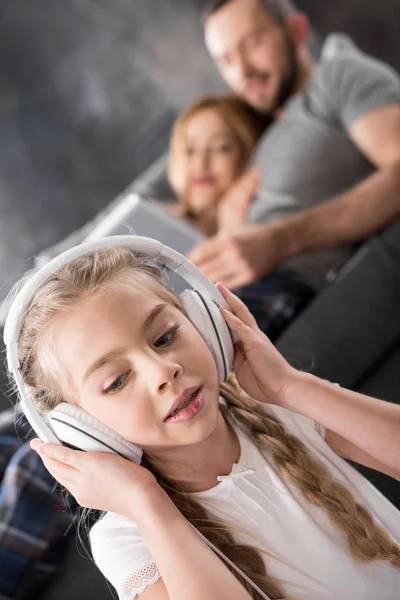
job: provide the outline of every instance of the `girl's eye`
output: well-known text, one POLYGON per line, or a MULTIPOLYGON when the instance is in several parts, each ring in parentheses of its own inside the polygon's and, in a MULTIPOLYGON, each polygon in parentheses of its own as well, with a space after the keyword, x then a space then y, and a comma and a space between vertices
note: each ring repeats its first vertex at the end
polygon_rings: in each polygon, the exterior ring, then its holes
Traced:
POLYGON ((159 338, 155 341, 154 345, 157 347, 163 347, 173 342, 176 338, 179 327, 179 325, 176 325, 171 328, 159 338))
POLYGON ((122 389, 125 384, 130 372, 130 370, 122 374, 113 381, 111 385, 107 387, 104 391, 105 394, 120 391, 118 390, 122 389))
POLYGON ((230 153, 233 149, 233 147, 232 146, 228 144, 223 144, 225 145, 216 146, 215 150, 218 152, 225 153, 230 153))
POLYGON ((248 40, 249 44, 247 45, 252 46, 256 46, 262 42, 265 34, 265 30, 257 30, 248 40))

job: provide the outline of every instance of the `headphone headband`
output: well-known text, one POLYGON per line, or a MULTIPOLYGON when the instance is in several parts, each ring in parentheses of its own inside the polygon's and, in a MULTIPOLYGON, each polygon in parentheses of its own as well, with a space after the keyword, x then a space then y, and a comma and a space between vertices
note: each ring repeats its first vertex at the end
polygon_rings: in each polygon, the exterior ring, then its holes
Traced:
POLYGON ((20 368, 17 346, 23 315, 33 295, 45 282, 48 278, 62 267, 77 258, 98 250, 121 246, 147 254, 159 263, 175 272, 201 293, 206 295, 218 305, 226 305, 224 298, 213 284, 202 271, 190 262, 185 256, 156 240, 142 236, 123 235, 119 236, 111 236, 93 241, 85 242, 66 251, 54 258, 31 276, 18 293, 11 306, 5 322, 4 334, 7 356, 7 364, 9 372, 14 374, 16 370, 20 368))
POLYGON ((224 298, 210 280, 194 265, 178 252, 151 238, 129 235, 122 236, 112 236, 83 243, 64 252, 42 267, 27 280, 13 301, 6 319, 4 331, 4 339, 6 347, 8 369, 14 379, 20 394, 21 406, 30 424, 42 440, 55 443, 60 443, 52 428, 48 426, 38 412, 25 388, 20 369, 20 363, 18 355, 18 341, 24 314, 33 296, 48 279, 53 274, 70 262, 89 253, 108 248, 123 247, 146 254, 161 264, 179 275, 194 288, 190 293, 188 289, 179 296, 187 311, 189 300, 192 321, 196 320, 195 326, 203 330, 202 335, 215 359, 221 382, 227 377, 233 360, 232 340, 228 329, 217 307, 226 304, 224 298), (208 315, 204 324, 204 309, 198 310, 192 296, 197 299, 198 293, 207 297, 209 301, 207 307, 208 315), (215 329, 214 318, 219 321, 222 332, 215 329), (215 333, 207 329, 211 324, 215 333))

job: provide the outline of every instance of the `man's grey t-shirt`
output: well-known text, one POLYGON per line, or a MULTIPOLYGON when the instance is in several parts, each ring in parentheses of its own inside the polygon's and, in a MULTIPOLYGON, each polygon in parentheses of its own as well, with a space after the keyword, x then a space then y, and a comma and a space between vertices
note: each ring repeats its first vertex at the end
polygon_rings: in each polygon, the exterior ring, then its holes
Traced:
MULTIPOLYGON (((398 74, 387 65, 361 52, 346 35, 332 34, 327 39, 323 47, 321 56, 304 91, 290 100, 285 109, 284 115, 270 126, 259 144, 254 161, 261 170, 262 176, 258 193, 250 209, 249 219, 254 222, 267 221, 303 210, 326 201, 351 188, 374 172, 375 168, 352 142, 347 132, 349 127, 357 118, 378 107, 400 102, 400 79, 398 74)), ((304 254, 287 261, 283 264, 296 271, 306 283, 315 289, 320 288, 328 271, 336 268, 350 257, 352 250, 351 246, 336 246, 321 251, 304 254)))

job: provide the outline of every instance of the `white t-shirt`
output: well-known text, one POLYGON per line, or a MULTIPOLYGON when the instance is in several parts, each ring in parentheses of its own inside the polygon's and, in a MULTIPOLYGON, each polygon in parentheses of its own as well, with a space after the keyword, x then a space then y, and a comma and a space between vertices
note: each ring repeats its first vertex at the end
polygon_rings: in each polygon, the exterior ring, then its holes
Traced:
MULTIPOLYGON (((288 484, 280 477, 271 454, 266 451, 260 452, 251 440, 241 431, 237 431, 241 447, 241 456, 229 475, 218 477, 220 483, 211 489, 193 494, 214 516, 227 520, 244 531, 233 533, 234 539, 267 551, 264 557, 268 574, 278 579, 285 594, 296 599, 353 600, 398 600, 400 596, 400 569, 393 568, 387 561, 357 562, 350 553, 345 535, 332 525, 326 511, 308 503, 299 491, 288 484)), ((93 556, 98 567, 116 589, 121 600, 132 600, 148 586, 157 581, 160 576, 146 542, 134 522, 118 514, 108 513, 92 527, 90 537, 93 556)), ((288 432, 296 435, 329 470, 332 476, 346 486, 357 500, 371 512, 375 520, 389 532, 394 542, 400 545, 400 512, 373 486, 358 472, 332 450, 325 441, 323 429, 308 418, 279 407, 269 405, 264 408, 279 418, 288 432)))

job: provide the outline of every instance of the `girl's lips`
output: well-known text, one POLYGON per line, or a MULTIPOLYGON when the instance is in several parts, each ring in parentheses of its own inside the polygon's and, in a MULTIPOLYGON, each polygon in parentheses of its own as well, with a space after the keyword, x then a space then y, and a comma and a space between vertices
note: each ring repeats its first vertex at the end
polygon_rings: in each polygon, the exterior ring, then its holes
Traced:
POLYGON ((166 420, 180 405, 188 400, 191 395, 198 392, 200 388, 194 386, 186 389, 175 401, 171 406, 169 411, 168 414, 164 420, 166 420))
POLYGON ((198 391, 195 396, 186 407, 181 410, 175 415, 166 419, 165 422, 170 423, 182 423, 188 421, 192 419, 200 412, 204 405, 203 386, 198 391))
POLYGON ((192 182, 193 182, 194 185, 212 185, 213 183, 213 178, 209 177, 199 177, 197 178, 193 178, 192 182))

